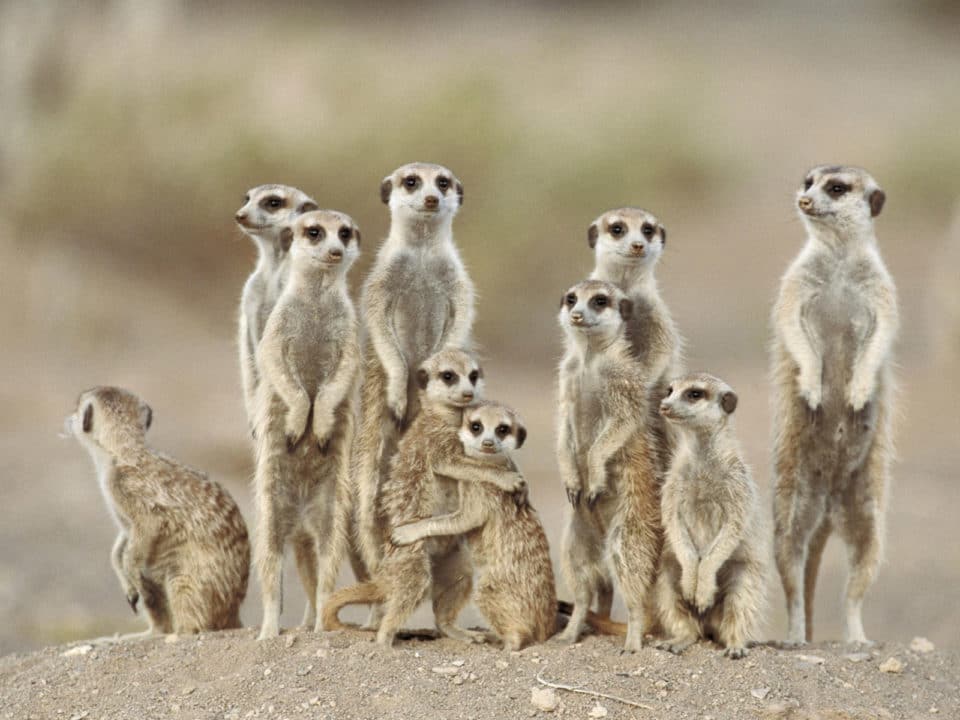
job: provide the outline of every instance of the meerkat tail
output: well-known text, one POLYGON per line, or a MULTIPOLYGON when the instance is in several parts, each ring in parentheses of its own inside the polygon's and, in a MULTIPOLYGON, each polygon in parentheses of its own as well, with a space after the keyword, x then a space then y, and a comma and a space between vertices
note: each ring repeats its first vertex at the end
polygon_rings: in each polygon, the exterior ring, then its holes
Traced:
POLYGON ((349 629, 353 626, 343 623, 338 617, 340 609, 348 605, 381 603, 386 600, 386 596, 379 584, 373 581, 366 581, 337 591, 330 595, 322 610, 322 620, 324 631, 349 629))
MULTIPOLYGON (((594 631, 602 635, 625 636, 627 631, 627 624, 610 620, 609 618, 601 616, 589 610, 586 617, 588 624, 592 627, 594 631)), ((567 601, 558 600, 557 607, 558 614, 568 616, 573 613, 574 605, 567 601)))

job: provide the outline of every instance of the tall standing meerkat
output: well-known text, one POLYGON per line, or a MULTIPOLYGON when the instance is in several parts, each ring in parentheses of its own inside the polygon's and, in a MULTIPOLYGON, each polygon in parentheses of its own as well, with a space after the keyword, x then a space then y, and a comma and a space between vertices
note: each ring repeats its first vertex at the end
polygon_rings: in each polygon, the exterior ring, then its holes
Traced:
POLYGON ((446 167, 415 162, 399 168, 381 182, 381 198, 391 211, 391 228, 364 286, 362 301, 364 324, 368 340, 361 397, 361 416, 354 461, 358 495, 358 540, 360 553, 370 573, 378 566, 384 537, 376 518, 377 496, 403 428, 414 419, 418 410, 415 372, 422 362, 444 347, 470 348, 474 313, 474 290, 453 241, 452 222, 463 202, 463 185, 446 167))
POLYGON ((235 216, 235 220, 244 233, 254 242, 258 250, 257 266, 245 282, 241 297, 238 328, 241 378, 248 421, 253 427, 256 405, 256 389, 259 382, 259 372, 256 366, 256 350, 262 336, 268 318, 281 292, 289 248, 281 239, 281 230, 291 217, 320 208, 313 200, 299 189, 283 185, 269 184, 251 188, 244 199, 244 203, 235 216))
MULTIPOLYGON (((463 410, 477 401, 482 390, 482 372, 472 356, 460 350, 446 349, 428 359, 418 370, 421 410, 401 440, 382 493, 379 516, 388 534, 390 528, 455 510, 458 505, 459 480, 491 483, 510 493, 525 489, 525 481, 515 468, 492 465, 464 456, 458 435, 463 410)), ((395 547, 386 542, 383 559, 370 580, 339 590, 330 597, 323 611, 323 628, 330 630, 344 627, 336 617, 342 606, 358 603, 383 603, 383 613, 379 623, 377 643, 391 645, 403 623, 431 591, 437 628, 443 635, 469 642, 482 642, 486 636, 459 628, 454 622, 471 595, 473 569, 468 554, 463 552, 458 539, 437 538, 404 547, 395 547)))
POLYGON ((665 395, 669 379, 680 373, 682 341, 667 307, 660 294, 655 275, 656 266, 665 248, 667 235, 664 225, 651 212, 638 208, 620 208, 604 212, 588 228, 588 243, 595 254, 595 267, 589 278, 610 282, 620 288, 632 302, 633 308, 627 324, 627 336, 651 393, 649 425, 657 440, 656 451, 661 472, 665 472, 670 456, 665 424, 658 411, 659 402, 665 395))
POLYGON ((341 212, 323 210, 300 214, 283 233, 291 244, 290 276, 266 327, 257 355, 263 378, 258 393, 257 433, 259 442, 255 480, 258 521, 255 556, 263 595, 264 614, 260 639, 278 636, 282 601, 282 562, 285 543, 291 542, 308 600, 303 623, 307 628, 316 624, 316 610, 333 589, 347 541, 352 507, 349 462, 354 428, 353 407, 360 357, 356 313, 347 291, 346 274, 359 254, 360 233, 353 220, 341 212))
POLYGON ((662 623, 670 637, 658 646, 678 654, 701 637, 713 637, 724 647, 726 656, 739 659, 747 654, 747 644, 755 638, 764 607, 766 532, 760 515, 757 489, 735 434, 731 417, 739 402, 736 394, 726 383, 711 375, 691 374, 673 380, 659 410, 676 430, 673 457, 662 488, 662 521, 666 537, 655 593, 662 623))
MULTIPOLYGON (((542 643, 555 633, 557 621, 556 591, 547 538, 536 512, 524 498, 518 504, 516 496, 493 484, 473 481, 460 483, 459 506, 455 512, 394 527, 391 538, 396 545, 408 545, 429 537, 453 537, 465 535, 478 579, 473 598, 506 650, 518 650, 531 643, 542 643)), ((515 469, 510 453, 523 445, 527 433, 522 421, 512 409, 496 403, 485 402, 465 410, 459 438, 466 456, 491 465, 515 469)), ((450 476, 460 479, 458 471, 450 476)), ((465 469, 464 474, 469 477, 471 470, 465 469)))
POLYGON ((127 600, 135 613, 141 599, 150 625, 144 636, 159 633, 191 633, 241 627, 239 610, 246 593, 251 553, 246 526, 238 507, 226 490, 203 474, 149 448, 144 437, 154 417, 150 406, 128 391, 114 387, 97 387, 80 394, 76 409, 65 421, 65 431, 76 438, 92 457, 104 499, 119 532, 111 553, 111 561, 127 600))
POLYGON ((649 593, 653 584, 661 543, 657 458, 645 430, 650 392, 626 336, 626 324, 631 316, 632 303, 625 293, 609 282, 589 280, 574 286, 562 297, 559 321, 565 332, 565 353, 559 370, 558 463, 570 505, 562 542, 561 557, 563 574, 574 595, 574 611, 560 639, 574 643, 582 634, 593 599, 597 598, 597 616, 609 617, 612 595, 611 574, 616 577, 628 611, 627 651, 639 650, 649 615, 649 593))
POLYGON ((789 620, 788 643, 799 644, 811 640, 814 590, 821 556, 828 536, 835 528, 848 546, 850 570, 845 595, 845 640, 850 643, 867 643, 861 620, 862 601, 881 561, 890 468, 894 450, 891 435, 892 397, 891 348, 899 326, 895 285, 880 256, 872 222, 884 206, 885 195, 874 179, 861 168, 820 165, 809 172, 797 197, 798 211, 808 233, 806 244, 783 277, 773 316, 772 374, 775 388, 774 439, 776 559, 785 593, 789 620))

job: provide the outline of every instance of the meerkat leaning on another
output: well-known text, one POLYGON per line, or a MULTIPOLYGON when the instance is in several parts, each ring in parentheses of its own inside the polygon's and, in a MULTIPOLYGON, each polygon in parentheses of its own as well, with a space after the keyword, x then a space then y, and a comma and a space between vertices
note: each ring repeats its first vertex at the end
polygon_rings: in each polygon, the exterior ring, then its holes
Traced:
MULTIPOLYGON (((458 436, 463 410, 477 401, 482 390, 482 373, 475 359, 461 350, 447 349, 433 356, 417 370, 421 410, 400 442, 397 453, 392 457, 390 474, 383 487, 379 516, 388 533, 392 527, 456 510, 462 486, 453 478, 492 483, 508 493, 526 489, 525 479, 513 467, 503 467, 465 457, 458 436)), ((384 604, 376 642, 391 645, 403 623, 431 591, 437 628, 444 635, 469 642, 484 642, 486 636, 456 627, 455 620, 471 596, 473 568, 458 539, 436 538, 404 547, 395 547, 387 540, 383 559, 370 580, 338 591, 330 597, 323 611, 323 625, 327 631, 344 627, 336 616, 344 605, 360 603, 384 604)))
POLYGON ((676 430, 674 455, 662 489, 662 521, 666 538, 656 585, 657 605, 669 638, 657 646, 678 654, 702 637, 712 636, 724 647, 728 658, 745 657, 748 643, 754 640, 764 607, 766 532, 759 510, 757 489, 734 432, 731 416, 738 404, 737 394, 723 381, 707 374, 691 374, 673 380, 659 410, 676 430))
POLYGON ((590 279, 572 287, 562 298, 559 320, 565 332, 565 352, 559 371, 560 404, 557 453, 560 472, 571 505, 563 537, 561 556, 564 578, 574 594, 574 611, 560 639, 574 643, 583 631, 594 596, 598 599, 597 616, 608 618, 612 596, 611 574, 616 577, 628 610, 627 651, 639 651, 648 621, 652 619, 649 599, 662 543, 656 454, 645 430, 650 392, 626 336, 626 325, 632 313, 632 303, 615 284, 590 279))
POLYGON ((243 206, 236 213, 235 220, 244 233, 254 242, 258 249, 257 265, 245 283, 241 297, 238 330, 238 345, 240 356, 241 378, 248 421, 252 428, 255 422, 256 390, 259 380, 259 372, 256 363, 256 350, 262 336, 268 318, 281 292, 286 273, 289 247, 281 241, 281 230, 292 217, 319 208, 313 200, 299 189, 283 185, 268 184, 252 188, 245 197, 243 206))
MULTIPOLYGON (((542 643, 555 633, 557 621, 557 598, 547 538, 537 514, 525 497, 518 504, 516 494, 507 493, 496 485, 475 481, 469 468, 456 467, 450 478, 474 480, 459 484, 459 506, 455 512, 394 527, 391 538, 395 545, 405 546, 429 537, 465 536, 478 578, 473 599, 507 650, 518 650, 531 643, 542 643)), ((513 409, 495 403, 485 402, 465 410, 459 438, 466 456, 491 465, 516 469, 510 454, 523 445, 527 430, 513 409)))
POLYGON ((66 418, 65 428, 91 455, 107 507, 120 530, 110 558, 127 600, 135 613, 141 599, 151 627, 144 633, 122 638, 164 633, 191 633, 241 627, 239 610, 246 593, 251 553, 246 526, 238 507, 226 490, 203 474, 149 448, 144 437, 152 422, 152 408, 129 391, 114 387, 97 387, 80 394, 75 412, 66 418))
POLYGON ((402 431, 415 418, 418 409, 416 371, 420 364, 444 347, 470 348, 474 311, 474 290, 452 238, 452 223, 463 202, 463 186, 450 170, 438 165, 415 163, 400 167, 381 182, 381 200, 390 207, 392 225, 363 288, 362 302, 364 325, 368 337, 361 397, 361 416, 354 461, 358 495, 358 548, 369 573, 378 566, 385 536, 377 521, 377 499, 402 431))
POLYGON ((783 277, 773 316, 772 366, 776 408, 774 414, 774 481, 775 554, 787 602, 790 644, 811 641, 814 591, 821 556, 829 534, 836 529, 847 545, 850 570, 845 595, 845 640, 849 643, 867 643, 862 624, 862 601, 882 558, 890 466, 894 452, 892 440, 893 390, 890 353, 899 326, 895 285, 879 254, 873 225, 885 202, 885 194, 866 171, 855 167, 819 166, 809 172, 797 197, 799 213, 808 233, 806 244, 783 277))
POLYGON ((291 246, 289 279, 269 319, 257 355, 263 378, 258 393, 257 433, 259 442, 255 480, 258 520, 255 555, 263 596, 264 615, 260 639, 278 636, 282 601, 282 558, 287 540, 293 544, 298 570, 308 598, 303 624, 308 628, 316 624, 316 612, 333 589, 348 538, 352 498, 349 463, 354 428, 353 407, 360 356, 356 315, 347 290, 346 275, 359 254, 360 233, 353 220, 343 213, 325 210, 301 214, 282 232, 291 246))

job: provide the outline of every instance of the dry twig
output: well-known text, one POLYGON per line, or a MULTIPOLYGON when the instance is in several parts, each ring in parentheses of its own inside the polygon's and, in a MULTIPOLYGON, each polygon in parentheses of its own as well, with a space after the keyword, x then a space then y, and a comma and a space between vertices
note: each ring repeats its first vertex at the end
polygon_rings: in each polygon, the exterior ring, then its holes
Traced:
POLYGON ((648 705, 621 698, 619 697, 578 687, 547 681, 541 677, 542 671, 536 676, 536 680, 541 684, 553 688, 610 700, 630 706, 652 711, 655 709, 648 705))

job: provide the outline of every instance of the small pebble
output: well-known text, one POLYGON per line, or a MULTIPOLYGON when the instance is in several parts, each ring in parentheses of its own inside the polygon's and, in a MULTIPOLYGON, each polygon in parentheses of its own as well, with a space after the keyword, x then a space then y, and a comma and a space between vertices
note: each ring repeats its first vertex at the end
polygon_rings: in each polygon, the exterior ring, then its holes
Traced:
POLYGON ((858 663, 862 662, 869 661, 872 657, 870 653, 862 652, 856 653, 851 653, 844 655, 844 658, 850 662, 854 663, 858 663))
POLYGON ((914 637, 910 644, 910 649, 915 652, 922 654, 926 654, 932 652, 935 648, 934 644, 926 638, 917 636, 919 637, 914 637))
POLYGON ((605 718, 609 715, 607 708, 598 703, 593 706, 593 708, 589 711, 588 716, 591 718, 605 718))
POLYGON ((507 661, 501 660, 496 660, 495 665, 498 669, 503 670, 509 668, 509 664, 507 661))
POLYGON ((80 646, 73 647, 62 653, 62 656, 66 657, 82 655, 86 655, 88 653, 93 649, 93 645, 78 645, 80 646))
POLYGON ((450 665, 446 665, 442 666, 437 666, 432 668, 432 672, 439 675, 451 677, 459 674, 459 670, 457 667, 450 665))
POLYGON ((900 660, 895 657, 890 657, 879 665, 879 670, 885 673, 898 674, 902 672, 904 668, 904 664, 900 660))
POLYGON ((751 695, 755 698, 759 700, 763 700, 767 697, 770 692, 771 688, 769 687, 763 687, 761 688, 756 688, 751 690, 751 695))
POLYGON ((285 641, 285 647, 289 649, 290 648, 294 645, 296 638, 294 635, 288 635, 285 641))
POLYGON ((452 660, 450 664, 456 667, 462 667, 465 663, 465 661, 461 659, 456 659, 458 660, 452 660))
POLYGON ((546 712, 553 712, 559 705, 559 699, 553 689, 549 688, 534 688, 531 692, 531 704, 539 710, 546 712))
POLYGON ((171 644, 176 643, 179 639, 178 634, 174 633, 170 634, 167 634, 164 639, 164 643, 171 644))
POLYGON ((800 654, 795 657, 801 662, 814 665, 822 665, 825 663, 825 659, 818 656, 800 654))

